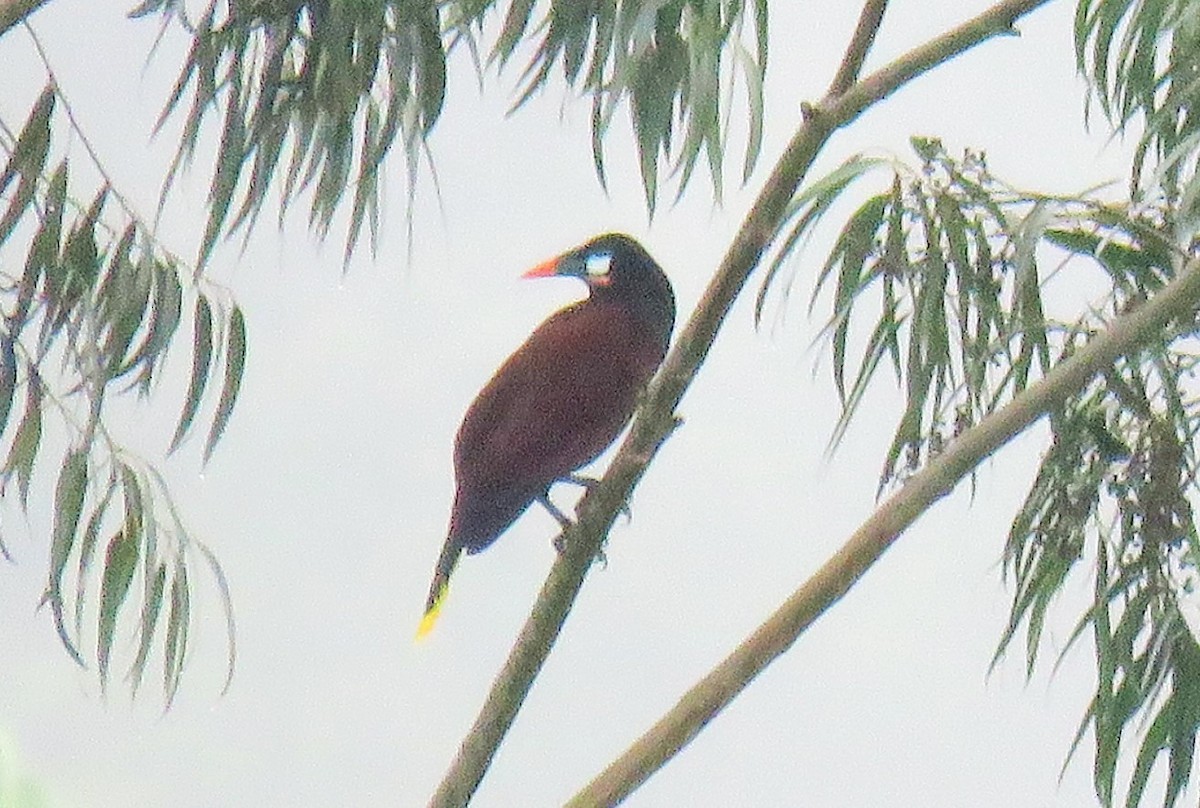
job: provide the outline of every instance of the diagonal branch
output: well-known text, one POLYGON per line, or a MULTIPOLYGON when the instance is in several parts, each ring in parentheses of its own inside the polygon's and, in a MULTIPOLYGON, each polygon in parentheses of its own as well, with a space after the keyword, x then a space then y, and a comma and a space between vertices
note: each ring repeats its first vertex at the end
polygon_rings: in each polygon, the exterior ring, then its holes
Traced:
POLYGON ((831 96, 842 95, 857 80, 868 52, 876 37, 889 0, 867 0, 863 8, 854 34, 828 91, 831 96))
POLYGON ((859 527, 849 540, 757 630, 697 684, 629 749, 567 804, 575 807, 617 804, 686 745, 770 663, 783 654, 810 625, 841 597, 921 514, 955 487, 979 463, 1084 387, 1091 379, 1110 370, 1114 359, 1134 351, 1175 318, 1185 319, 1200 308, 1200 261, 1193 262, 1152 300, 1126 314, 1002 408, 962 434, 859 527))
MULTIPOLYGON (((830 135, 916 77, 990 38, 1011 31, 1014 21, 1051 0, 1004 0, 974 18, 932 40, 838 93, 833 86, 822 102, 805 108, 805 119, 780 158, 677 343, 647 391, 646 401, 602 482, 587 493, 579 507, 577 524, 565 534, 566 551, 556 561, 509 657, 497 677, 475 723, 429 804, 433 806, 465 806, 478 786, 559 633, 592 562, 601 547, 615 516, 676 424, 674 410, 704 360, 728 311, 784 221, 788 203, 830 135)), ((864 48, 872 35, 861 26, 850 46, 864 48)), ((844 65, 862 60, 847 53, 844 65)), ((877 3, 868 0, 863 19, 877 3)))

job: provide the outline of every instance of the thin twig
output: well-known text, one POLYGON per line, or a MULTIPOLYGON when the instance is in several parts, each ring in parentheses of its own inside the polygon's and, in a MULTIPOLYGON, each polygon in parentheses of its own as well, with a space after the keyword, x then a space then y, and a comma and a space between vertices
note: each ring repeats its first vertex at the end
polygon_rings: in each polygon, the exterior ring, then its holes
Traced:
POLYGON ((44 46, 34 30, 29 26, 27 32, 43 65, 50 83, 54 89, 54 93, 66 114, 71 129, 78 138, 111 195, 115 198, 129 219, 145 229, 144 225, 130 201, 119 191, 100 156, 75 114, 71 104, 63 92, 44 46))
POLYGON ((706 356, 727 313, 784 220, 787 205, 824 144, 834 132, 917 76, 994 36, 1010 31, 1015 20, 1051 0, 1007 0, 931 41, 841 92, 807 108, 805 119, 778 162, 677 343, 647 391, 646 402, 602 481, 585 495, 578 512, 579 522, 565 534, 566 552, 555 562, 528 619, 474 724, 429 805, 439 808, 465 806, 478 786, 557 637, 612 522, 649 463, 675 426, 674 410, 706 356))

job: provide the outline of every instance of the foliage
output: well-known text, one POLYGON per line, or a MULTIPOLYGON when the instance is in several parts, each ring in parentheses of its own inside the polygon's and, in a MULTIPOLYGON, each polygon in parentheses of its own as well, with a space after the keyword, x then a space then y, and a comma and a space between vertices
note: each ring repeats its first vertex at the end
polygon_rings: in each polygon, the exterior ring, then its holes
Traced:
MULTIPOLYGON (((1141 124, 1128 203, 1103 202, 1089 194, 1068 198, 1018 191, 992 177, 982 153, 968 151, 956 160, 934 139, 913 138, 918 165, 858 156, 796 194, 790 210, 791 225, 779 244, 758 299, 760 316, 771 293, 787 298, 789 259, 854 184, 886 169, 891 179, 851 212, 818 276, 812 305, 828 293, 832 311, 825 331, 833 357, 832 372, 844 408, 832 438, 839 441, 881 365, 889 365, 906 400, 882 468, 881 488, 919 468, 965 428, 999 408, 1122 313, 1155 295, 1195 253, 1200 125, 1189 105, 1199 51, 1200 5, 1181 1, 1146 3, 1081 0, 1075 24, 1080 67, 1093 82, 1101 108, 1119 130, 1141 124)), ((1051 444, 1009 533, 1003 560, 1015 587, 1011 616, 997 649, 997 660, 1024 626, 1028 670, 1035 668, 1048 609, 1073 575, 1092 570, 1094 601, 1078 621, 1070 644, 1090 633, 1095 649, 1098 686, 1071 750, 1073 754, 1089 727, 1095 736, 1094 785, 1102 805, 1116 802, 1116 765, 1129 735, 1137 736, 1137 750, 1125 792, 1126 805, 1141 804, 1156 760, 1166 758, 1165 806, 1174 805, 1191 777, 1200 718, 1200 643, 1182 616, 1181 602, 1195 597, 1200 555, 1192 503, 1198 493, 1195 439, 1200 430, 1200 404, 1193 380, 1199 360, 1195 317, 1180 321, 1070 399, 1049 421, 1051 444)))
MULTIPOLYGON (((36 101, 20 131, 0 134, 0 150, 6 157, 0 179, 0 244, 19 235, 28 236, 29 249, 21 273, 0 273, 0 436, 7 447, 0 471, 0 494, 14 495, 25 508, 38 459, 53 455, 65 444, 56 479, 48 581, 43 598, 66 650, 83 666, 86 615, 95 611, 96 659, 102 687, 107 685, 121 609, 138 590, 137 652, 128 672, 135 692, 146 670, 155 636, 163 642, 163 690, 169 703, 176 692, 185 657, 190 616, 189 562, 198 556, 217 579, 229 621, 230 667, 233 661, 232 617, 224 575, 214 556, 184 528, 158 471, 120 445, 105 421, 106 403, 115 393, 149 396, 183 323, 184 304, 194 306, 193 374, 171 449, 191 432, 209 384, 214 356, 224 362, 225 376, 203 452, 207 459, 226 426, 240 387, 246 346, 243 314, 218 286, 193 281, 173 256, 166 254, 119 194, 105 183, 82 204, 72 195, 72 165, 66 157, 49 167, 55 124, 65 119, 57 86, 51 81, 36 101), (93 592, 94 573, 100 578, 100 593, 93 592)), ((9 556, 1 538, 0 553, 9 556)))
MULTIPOLYGON (((177 156, 164 184, 165 195, 179 166, 191 158, 208 115, 221 115, 221 134, 209 196, 209 215, 197 262, 203 266, 222 232, 249 231, 262 210, 276 174, 281 174, 280 215, 311 189, 310 223, 323 239, 349 187, 355 188, 344 253, 349 260, 366 221, 375 243, 378 187, 386 157, 399 138, 403 146, 410 196, 415 190, 420 153, 442 112, 447 90, 447 55, 457 45, 465 45, 481 71, 480 40, 498 3, 481 0, 357 0, 264 0, 242 3, 211 2, 197 21, 188 20, 183 0, 146 0, 131 13, 139 18, 156 12, 180 23, 193 37, 192 47, 158 125, 182 108, 189 86, 192 96, 177 156)), ((631 105, 647 205, 652 209, 658 194, 659 161, 673 157, 682 193, 703 150, 719 194, 726 138, 721 119, 734 78, 722 59, 738 64, 748 90, 749 127, 743 173, 748 176, 760 152, 762 117, 762 77, 766 62, 767 8, 766 0, 720 0, 633 0, 551 4, 535 24, 533 0, 512 0, 487 60, 502 67, 519 54, 523 43, 541 34, 541 41, 525 69, 517 108, 549 84, 559 64, 567 83, 592 97, 593 153, 597 172, 604 180, 603 140, 618 109, 631 105), (740 39, 748 10, 753 15, 754 41, 749 48, 740 39), (685 130, 681 147, 673 138, 676 125, 685 130)))
MULTIPOLYGON (((103 419, 108 398, 132 391, 145 398, 191 310, 192 372, 170 452, 194 429, 208 391, 221 381, 203 452, 206 462, 228 423, 240 388, 247 351, 245 316, 227 293, 201 274, 219 238, 239 231, 249 235, 279 177, 280 217, 305 194, 311 194, 309 223, 323 239, 344 203, 350 202, 347 260, 367 223, 374 243, 379 182, 397 139, 403 146, 410 195, 415 189, 418 158, 445 105, 448 53, 464 45, 481 71, 480 44, 497 2, 412 0, 261 0, 207 3, 198 19, 190 19, 183 0, 145 0, 129 13, 134 19, 159 14, 164 27, 177 23, 192 43, 157 126, 186 109, 178 150, 163 183, 159 214, 179 171, 193 160, 205 121, 219 116, 221 133, 209 191, 207 219, 192 272, 160 244, 123 195, 108 182, 76 203, 80 183, 67 158, 53 163, 53 132, 66 127, 83 141, 101 177, 108 176, 51 78, 20 130, 0 128, 0 150, 6 158, 0 181, 0 246, 25 243, 24 273, 3 275, 4 328, 0 336, 0 433, 9 445, 0 480, 26 506, 36 459, 49 453, 58 426, 67 443, 55 485, 50 570, 44 599, 67 652, 82 665, 85 614, 95 606, 96 659, 102 686, 107 684, 123 606, 136 591, 141 595, 130 681, 136 692, 158 638, 168 703, 179 686, 191 613, 188 558, 198 555, 216 578, 229 621, 230 671, 233 660, 232 611, 224 576, 214 555, 188 532, 154 466, 120 446, 103 419), (5 432, 19 395, 22 416, 5 432)), ((659 161, 672 159, 682 193, 703 150, 719 190, 728 124, 735 63, 747 85, 750 119, 743 173, 748 176, 758 156, 762 119, 761 86, 766 60, 767 2, 680 0, 550 4, 539 21, 532 0, 512 0, 487 58, 500 67, 521 55, 523 42, 542 36, 524 72, 518 107, 549 84, 559 64, 568 84, 592 96, 595 164, 603 180, 602 141, 619 107, 630 105, 648 206, 657 199, 659 161), (672 136, 677 126, 685 131, 680 146, 672 136), (752 26, 751 46, 741 37, 752 26)))
POLYGON ((1200 6, 1188 0, 1160 0, 1135 4, 1124 0, 1079 0, 1075 23, 1075 43, 1078 67, 1090 80, 1104 115, 1120 132, 1141 125, 1132 173, 1131 191, 1134 201, 1149 203, 1164 202, 1172 215, 1182 221, 1195 219, 1200 182, 1197 170, 1200 153, 1200 121, 1193 106, 1195 74, 1200 65, 1200 6))
MULTIPOLYGON (((156 468, 121 447, 105 425, 106 402, 115 392, 148 395, 191 310, 191 377, 169 451, 190 435, 206 402, 212 407, 203 457, 212 453, 235 406, 247 354, 245 317, 226 292, 200 274, 220 238, 253 230, 272 188, 279 188, 279 215, 308 198, 310 225, 322 239, 348 204, 347 260, 367 226, 375 243, 380 179, 397 140, 403 147, 409 194, 415 193, 418 161, 446 103, 449 54, 465 48, 479 72, 527 57, 514 110, 558 76, 592 102, 592 159, 604 182, 604 141, 619 110, 629 108, 647 205, 653 212, 665 164, 685 191, 702 153, 720 197, 736 79, 746 86, 747 129, 742 178, 750 177, 760 149, 767 46, 766 0, 594 0, 590 2, 462 0, 211 0, 194 20, 182 0, 144 0, 130 16, 155 15, 187 32, 192 44, 158 124, 184 113, 180 145, 163 187, 160 210, 179 171, 193 160, 206 121, 221 120, 205 225, 193 271, 187 272, 109 183, 85 193, 68 159, 51 160, 55 128, 74 126, 52 78, 21 128, 0 128, 0 245, 25 245, 22 272, 0 272, 0 491, 26 505, 39 457, 62 452, 55 481, 46 603, 66 650, 83 664, 83 639, 94 624, 99 681, 106 688, 120 626, 137 622, 129 679, 136 692, 159 641, 167 702, 179 687, 191 618, 190 562, 200 558, 218 583, 233 635, 227 584, 214 555, 187 531, 156 468)), ((1156 294, 1195 253, 1200 127, 1191 105, 1200 53, 1200 4, 1185 0, 1078 0, 1075 31, 1077 61, 1112 127, 1138 133, 1128 201, 1104 201, 1091 193, 1066 198, 1013 189, 991 175, 982 151, 952 157, 937 139, 913 138, 916 164, 857 156, 794 195, 759 298, 760 315, 771 293, 788 297, 790 258, 867 177, 885 176, 879 188, 851 211, 818 275, 812 305, 828 296, 832 311, 825 331, 843 411, 832 440, 842 437, 881 366, 891 367, 905 402, 881 470, 880 488, 902 481, 969 427, 1005 405, 1119 315, 1156 294)), ((997 659, 1023 629, 1029 671, 1034 670, 1049 608, 1074 574, 1094 578, 1094 600, 1077 622, 1072 641, 1092 636, 1098 685, 1071 752, 1091 727, 1095 738, 1094 786, 1103 805, 1115 802, 1117 761, 1131 734, 1140 740, 1125 793, 1126 805, 1140 804, 1158 757, 1166 760, 1165 805, 1173 805, 1191 776, 1200 712, 1200 647, 1179 609, 1196 585, 1197 533, 1191 503, 1196 491, 1196 322, 1182 321, 1076 394, 1049 419, 1050 446, 1009 533, 1003 560, 1015 594, 997 659)))

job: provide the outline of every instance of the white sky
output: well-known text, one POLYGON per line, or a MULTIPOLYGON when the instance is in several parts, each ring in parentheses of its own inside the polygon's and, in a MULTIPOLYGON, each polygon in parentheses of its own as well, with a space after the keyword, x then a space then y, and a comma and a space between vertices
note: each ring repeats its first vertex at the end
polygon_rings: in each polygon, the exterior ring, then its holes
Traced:
MULTIPOLYGON (((243 395, 225 440, 201 475, 197 439, 165 465, 187 519, 224 561, 237 607, 240 655, 232 692, 217 696, 225 656, 215 593, 201 580, 200 624, 178 705, 163 717, 152 687, 132 706, 118 686, 104 704, 92 673, 79 672, 61 650, 47 615, 33 612, 44 579, 48 501, 37 499, 28 526, 6 505, 4 536, 19 562, 0 571, 0 647, 6 648, 0 726, 21 752, 26 766, 62 807, 424 805, 458 747, 552 563, 553 520, 534 509, 486 553, 463 561, 435 636, 419 647, 410 642, 444 533, 452 489, 451 445, 462 411, 493 370, 539 320, 582 291, 568 282, 518 283, 521 270, 598 232, 623 228, 641 239, 672 276, 684 320, 797 118, 800 101, 820 96, 853 24, 856 4, 775 2, 764 158, 746 193, 730 186, 724 208, 714 209, 702 175, 679 206, 664 205, 648 226, 627 135, 609 140, 610 198, 597 187, 588 150, 588 106, 555 89, 506 119, 513 76, 489 80, 481 97, 462 53, 452 66, 449 102, 433 140, 445 208, 441 214, 426 176, 421 189, 412 262, 405 262, 403 165, 391 162, 384 237, 377 262, 363 255, 342 278, 340 234, 320 248, 297 221, 280 234, 266 223, 245 251, 219 249, 210 274, 230 283, 249 318, 250 355, 243 395)), ((476 797, 476 806, 557 805, 596 774, 799 585, 872 510, 876 476, 892 430, 897 397, 880 384, 836 457, 823 454, 837 412, 826 363, 808 345, 821 324, 803 311, 827 233, 797 264, 799 293, 774 329, 754 331, 751 292, 738 304, 681 411, 687 422, 666 445, 610 539, 607 569, 595 568, 551 658, 476 797)), ((1019 650, 986 675, 1010 600, 998 569, 1007 524, 1025 492, 1040 449, 1036 434, 1022 439, 981 470, 974 504, 964 489, 938 505, 852 591, 686 750, 629 800, 628 805, 1038 806, 1091 804, 1090 738, 1060 784, 1057 773, 1092 691, 1090 651, 1082 644, 1052 679, 1043 669, 1027 684, 1019 650)), ((1070 29, 1074 3, 1060 2, 1021 23, 1022 37, 995 40, 902 91, 830 142, 818 171, 862 149, 907 155, 908 134, 940 135, 950 148, 983 147, 1000 178, 1046 190, 1074 191, 1124 174, 1119 151, 1082 128, 1082 83, 1074 76, 1070 29)), ((147 133, 178 67, 184 40, 172 35, 146 71, 142 66, 157 24, 124 20, 124 4, 56 0, 33 18, 64 88, 118 183, 149 216, 174 133, 148 144, 147 133)), ((984 1, 894 1, 869 68, 987 6, 984 1)), ((0 118, 17 127, 44 81, 24 33, 0 39, 0 118)), ((186 380, 187 360, 181 355, 153 407, 132 410, 127 438, 153 455, 166 447, 186 380)), ((194 254, 208 177, 204 155, 167 214, 164 238, 180 254, 194 254)), ((1080 576, 1053 620, 1043 660, 1052 662, 1091 586, 1080 576)), ((47 492, 56 460, 40 467, 47 492)))

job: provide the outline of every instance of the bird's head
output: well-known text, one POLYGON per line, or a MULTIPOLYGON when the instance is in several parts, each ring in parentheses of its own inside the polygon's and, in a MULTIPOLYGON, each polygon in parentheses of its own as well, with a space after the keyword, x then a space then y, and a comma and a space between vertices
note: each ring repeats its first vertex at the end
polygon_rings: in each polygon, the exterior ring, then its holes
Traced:
POLYGON ((558 276, 577 277, 586 282, 593 297, 620 300, 643 312, 669 335, 673 325, 675 309, 674 295, 669 281, 659 265, 637 241, 624 234, 611 233, 599 236, 576 248, 540 264, 524 273, 522 277, 533 278, 558 276))

